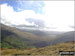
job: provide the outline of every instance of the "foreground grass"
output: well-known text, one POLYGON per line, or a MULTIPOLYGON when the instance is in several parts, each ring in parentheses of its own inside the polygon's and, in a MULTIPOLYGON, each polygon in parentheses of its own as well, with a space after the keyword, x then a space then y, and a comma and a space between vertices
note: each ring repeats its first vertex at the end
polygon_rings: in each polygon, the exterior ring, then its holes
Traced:
POLYGON ((65 51, 75 51, 75 47, 74 49, 75 45, 74 47, 75 43, 71 42, 65 42, 67 43, 56 44, 58 45, 49 46, 41 48, 37 48, 27 49, 26 50, 22 49, 7 49, 3 48, 1 49, 1 53, 3 56, 6 55, 35 55, 33 56, 38 55, 53 55, 58 56, 60 50, 65 51))

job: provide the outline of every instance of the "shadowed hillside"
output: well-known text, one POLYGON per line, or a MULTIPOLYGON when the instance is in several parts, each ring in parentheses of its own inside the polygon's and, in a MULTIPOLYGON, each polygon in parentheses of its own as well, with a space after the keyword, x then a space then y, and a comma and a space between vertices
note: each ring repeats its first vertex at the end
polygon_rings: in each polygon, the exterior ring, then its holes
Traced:
POLYGON ((54 41, 53 39, 53 44, 63 43, 66 42, 71 41, 75 41, 74 38, 75 31, 70 31, 72 32, 68 32, 58 35, 56 39, 54 41))
POLYGON ((53 40, 51 39, 53 38, 47 38, 47 36, 43 37, 44 38, 39 37, 32 33, 27 32, 23 32, 15 28, 11 27, 1 24, 1 38, 2 42, 0 43, 2 43, 1 47, 4 48, 28 48, 28 46, 31 47, 39 47, 48 46, 49 41, 53 40))

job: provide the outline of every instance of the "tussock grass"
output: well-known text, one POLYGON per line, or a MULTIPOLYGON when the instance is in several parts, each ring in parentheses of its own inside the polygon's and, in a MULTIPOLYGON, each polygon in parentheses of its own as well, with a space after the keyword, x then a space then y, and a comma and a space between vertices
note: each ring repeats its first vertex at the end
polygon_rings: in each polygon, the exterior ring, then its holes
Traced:
POLYGON ((71 42, 67 42, 69 43, 63 43, 51 46, 49 46, 41 48, 35 48, 29 49, 23 50, 25 49, 4 49, 4 48, 0 50, 2 50, 1 53, 3 55, 55 55, 55 56, 59 54, 59 50, 66 51, 75 51, 75 47, 74 49, 75 45, 75 43, 71 42))

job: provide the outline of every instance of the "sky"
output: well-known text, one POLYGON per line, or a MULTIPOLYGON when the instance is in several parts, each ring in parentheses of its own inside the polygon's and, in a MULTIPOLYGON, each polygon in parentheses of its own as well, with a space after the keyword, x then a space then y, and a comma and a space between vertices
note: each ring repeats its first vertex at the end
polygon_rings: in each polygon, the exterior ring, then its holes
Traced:
POLYGON ((27 27, 32 28, 33 26, 33 29, 37 29, 51 31, 72 31, 74 30, 73 26, 74 28, 74 1, 28 1, 16 0, 18 1, 14 0, 16 1, 11 1, 7 0, 9 1, 1 1, 1 23, 11 26, 15 26, 19 28, 23 29, 27 27))

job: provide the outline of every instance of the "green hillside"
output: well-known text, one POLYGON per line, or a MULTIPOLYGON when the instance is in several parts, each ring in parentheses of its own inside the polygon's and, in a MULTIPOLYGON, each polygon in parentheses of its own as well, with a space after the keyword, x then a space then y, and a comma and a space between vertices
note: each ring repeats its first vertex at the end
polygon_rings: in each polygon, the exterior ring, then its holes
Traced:
POLYGON ((44 38, 39 37, 34 34, 27 32, 23 32, 15 28, 11 27, 1 24, 1 48, 28 48, 39 47, 48 46, 48 44, 47 43, 53 39, 51 38, 45 38, 48 36, 42 37, 44 38))

